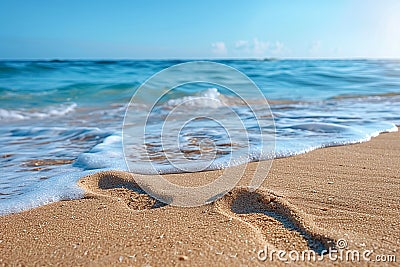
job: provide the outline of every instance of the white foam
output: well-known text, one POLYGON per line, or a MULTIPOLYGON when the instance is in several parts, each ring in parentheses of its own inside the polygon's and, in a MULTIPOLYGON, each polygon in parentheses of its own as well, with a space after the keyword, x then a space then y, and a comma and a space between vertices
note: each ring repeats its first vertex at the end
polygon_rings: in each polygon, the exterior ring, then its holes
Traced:
POLYGON ((69 104, 63 104, 47 107, 41 110, 34 109, 28 110, 30 109, 20 109, 12 110, 0 108, 0 120, 27 120, 37 118, 42 119, 40 118, 52 117, 63 116, 74 111, 78 105, 75 103, 71 103, 69 104))
POLYGON ((23 193, 10 199, 0 200, 0 215, 18 212, 62 200, 78 199, 84 197, 84 191, 77 186, 77 181, 81 178, 99 171, 112 170, 128 171, 125 163, 122 150, 121 140, 121 136, 116 134, 105 138, 103 142, 95 146, 88 152, 82 153, 71 167, 67 168, 65 171, 46 180, 38 182, 24 189, 23 193))
POLYGON ((74 164, 74 166, 79 167, 85 170, 101 170, 106 169, 127 170, 123 154, 122 147, 122 137, 119 135, 112 135, 105 138, 102 143, 95 146, 88 152, 80 154, 74 164))
POLYGON ((78 187, 76 183, 81 177, 94 173, 94 171, 78 172, 70 172, 61 174, 35 184, 25 189, 25 193, 14 197, 12 199, 0 200, 0 215, 3 215, 22 211, 48 204, 57 201, 75 199, 83 198, 84 192, 82 189, 78 187))
POLYGON ((223 105, 223 101, 220 97, 221 95, 219 91, 215 88, 210 88, 201 92, 199 95, 195 96, 186 96, 181 98, 173 99, 168 100, 165 106, 171 107, 175 107, 180 105, 185 106, 196 107, 200 107, 217 108, 223 105))

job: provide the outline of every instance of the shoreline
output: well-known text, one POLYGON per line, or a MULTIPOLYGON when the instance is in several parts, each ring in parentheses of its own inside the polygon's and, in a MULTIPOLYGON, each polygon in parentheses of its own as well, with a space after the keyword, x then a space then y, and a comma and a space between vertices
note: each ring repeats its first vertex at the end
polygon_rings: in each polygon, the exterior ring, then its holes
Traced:
MULTIPOLYGON (((349 249, 359 250, 372 249, 375 255, 395 255, 400 262, 400 224, 398 217, 400 210, 400 178, 397 167, 400 163, 400 132, 381 134, 367 142, 356 144, 323 148, 291 157, 275 159, 267 178, 256 192, 250 192, 243 187, 251 176, 257 163, 249 163, 243 178, 232 192, 212 204, 194 208, 185 208, 166 206, 156 201, 140 190, 132 180, 131 174, 113 171, 99 173, 82 178, 78 184, 87 191, 84 199, 61 201, 18 213, 0 216, 1 238, 0 247, 2 251, 0 265, 17 264, 32 265, 37 264, 86 265, 90 264, 101 265, 120 264, 124 266, 149 264, 153 266, 182 264, 187 265, 266 265, 272 262, 257 260, 257 252, 264 248, 302 251, 313 248, 316 252, 324 248, 334 247, 338 240, 345 239, 349 249)), ((178 183, 182 179, 194 185, 213 180, 225 170, 207 172, 166 175, 167 179, 178 183)), ((323 265, 338 265, 342 262, 325 259, 323 265)), ((278 266, 286 264, 276 259, 272 263, 278 266)), ((369 265, 362 261, 356 264, 369 265)))

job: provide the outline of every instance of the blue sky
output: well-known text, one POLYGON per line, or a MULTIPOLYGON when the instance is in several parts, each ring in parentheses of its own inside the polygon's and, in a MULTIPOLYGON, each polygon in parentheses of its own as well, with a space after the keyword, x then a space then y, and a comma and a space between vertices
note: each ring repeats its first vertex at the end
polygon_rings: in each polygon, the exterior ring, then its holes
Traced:
POLYGON ((280 58, 400 58, 400 0, 304 0, 294 1, 286 0, 234 1, 217 0, 187 1, 163 0, 123 1, 76 1, 46 0, 28 1, 12 0, 8 1, 0 0, 0 59, 47 59, 58 58, 63 59, 122 58, 143 59, 166 58, 251 58, 275 57, 280 58))

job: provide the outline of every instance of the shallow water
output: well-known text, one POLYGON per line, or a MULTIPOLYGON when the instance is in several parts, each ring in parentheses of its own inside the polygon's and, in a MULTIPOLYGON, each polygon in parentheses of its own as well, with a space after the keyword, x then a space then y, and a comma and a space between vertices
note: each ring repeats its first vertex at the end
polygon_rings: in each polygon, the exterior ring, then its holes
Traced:
MULTIPOLYGON (((400 123, 400 62, 393 60, 288 60, 276 61, 228 60, 219 62, 235 68, 252 78, 269 102, 275 124, 275 153, 261 153, 259 128, 270 127, 270 118, 256 120, 249 109, 234 95, 218 86, 202 83, 179 87, 164 97, 154 108, 146 128, 146 144, 131 142, 132 150, 127 153, 129 161, 140 163, 150 159, 153 169, 136 168, 132 171, 143 173, 165 173, 191 170, 218 169, 250 161, 289 156, 310 151, 321 147, 347 144, 366 141, 382 132, 398 130, 395 125, 400 123), (214 121, 199 115, 210 114, 226 125, 230 123, 229 132, 214 121), (171 122, 169 131, 161 136, 161 128, 167 116, 171 122), (231 110, 243 123, 245 131, 232 122, 231 110), (171 114, 172 110, 183 106, 185 111, 171 114), (199 119, 188 121, 194 114, 199 119)), ((0 164, 2 172, 0 180, 0 214, 16 211, 63 199, 82 197, 82 191, 75 185, 79 177, 98 170, 111 169, 127 170, 122 151, 122 125, 126 108, 131 97, 137 88, 152 75, 165 68, 185 61, 172 60, 152 61, 38 61, 0 62, 0 164)), ((137 116, 142 116, 146 106, 154 104, 154 97, 166 88, 160 85, 142 96, 135 104, 137 116)), ((256 104, 258 100, 240 81, 232 80, 237 93, 256 104)), ((209 75, 223 83, 227 78, 211 71, 209 75)), ((135 131, 134 123, 125 129, 135 131)))

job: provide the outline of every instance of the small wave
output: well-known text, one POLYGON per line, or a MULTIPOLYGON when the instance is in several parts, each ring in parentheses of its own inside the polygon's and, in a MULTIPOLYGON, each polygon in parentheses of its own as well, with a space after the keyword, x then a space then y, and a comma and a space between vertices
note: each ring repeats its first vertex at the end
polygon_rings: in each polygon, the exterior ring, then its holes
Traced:
POLYGON ((221 93, 215 88, 210 88, 201 92, 199 95, 195 96, 185 96, 181 98, 173 99, 168 100, 164 106, 165 107, 171 107, 173 108, 181 105, 185 106, 198 107, 202 107, 215 108, 219 107, 223 105, 223 101, 221 97, 221 93))
POLYGON ((75 162, 73 166, 81 168, 85 170, 97 170, 97 171, 106 169, 127 170, 123 155, 122 146, 122 136, 114 134, 107 137, 100 143, 95 146, 88 152, 80 154, 75 162))
POLYGON ((305 124, 301 124, 290 126, 289 128, 301 130, 305 130, 314 132, 325 133, 340 133, 348 131, 350 131, 350 128, 346 126, 342 125, 338 125, 326 123, 309 123, 305 124))
POLYGON ((367 99, 376 98, 395 97, 400 96, 400 92, 387 92, 389 93, 376 94, 370 95, 372 94, 367 95, 355 94, 344 94, 336 96, 334 96, 328 99, 336 100, 351 99, 367 99))
POLYGON ((50 117, 54 117, 63 116, 74 111, 78 105, 75 103, 70 104, 64 104, 47 107, 41 110, 35 109, 20 109, 14 110, 4 109, 0 109, 0 120, 19 120, 40 119, 50 117))
POLYGON ((7 64, 3 63, 1 64, 0 62, 0 77, 2 76, 7 77, 7 75, 11 75, 15 74, 19 72, 19 69, 16 67, 11 66, 7 64))

